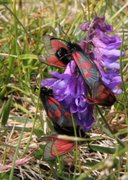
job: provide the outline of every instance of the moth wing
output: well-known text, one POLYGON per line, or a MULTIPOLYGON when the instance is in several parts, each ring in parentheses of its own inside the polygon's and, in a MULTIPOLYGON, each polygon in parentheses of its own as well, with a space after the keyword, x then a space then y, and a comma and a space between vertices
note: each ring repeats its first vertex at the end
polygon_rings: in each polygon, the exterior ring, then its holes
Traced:
POLYGON ((45 55, 42 55, 38 57, 40 61, 41 62, 42 62, 48 65, 54 66, 60 68, 66 67, 65 66, 65 64, 64 64, 60 61, 58 59, 53 53, 53 55, 49 55, 48 53, 48 55, 44 54, 45 55))
POLYGON ((48 53, 48 55, 43 56, 43 59, 42 56, 39 57, 40 61, 48 65, 54 66, 57 67, 62 68, 66 66, 56 55, 57 51, 61 48, 63 48, 67 50, 68 52, 68 49, 66 45, 61 41, 54 37, 52 36, 47 35, 43 36, 43 41, 45 48, 48 53))
POLYGON ((100 80, 101 76, 101 75, 96 65, 82 52, 78 51, 79 52, 73 52, 73 57, 83 77, 86 83, 90 88, 91 89, 93 89, 95 85, 95 83, 96 83, 100 80))
POLYGON ((41 91, 40 93, 40 97, 42 101, 43 104, 48 116, 52 121, 54 123, 58 124, 61 128, 65 127, 66 128, 70 127, 72 128, 73 126, 71 117, 71 113, 66 110, 61 103, 56 100, 53 96, 46 94, 45 93, 41 91))
POLYGON ((113 92, 108 88, 101 82, 99 80, 99 83, 95 85, 95 88, 93 90, 93 96, 94 97, 90 98, 87 99, 89 103, 96 104, 104 106, 110 106, 114 104, 116 100, 116 99, 113 92))
POLYGON ((56 158, 51 154, 51 152, 53 144, 53 142, 51 141, 47 143, 44 148, 44 152, 43 157, 44 155, 44 160, 52 160, 56 158))
POLYGON ((55 53, 61 48, 66 48, 64 49, 68 50, 67 45, 65 43, 58 39, 54 37, 49 35, 45 35, 44 37, 43 35, 43 39, 44 45, 48 53, 51 54, 55 53))
POLYGON ((44 36, 43 37, 43 41, 45 48, 48 53, 48 54, 52 55, 56 53, 55 52, 53 48, 52 47, 51 42, 52 36, 46 35, 44 36))
POLYGON ((84 79, 86 84, 88 85, 90 90, 91 90, 92 97, 88 97, 87 99, 89 103, 94 104, 96 104, 104 106, 111 106, 116 100, 116 99, 112 91, 104 85, 101 79, 101 75, 95 63, 90 60, 83 52, 77 51, 78 52, 73 52, 73 56, 76 63, 84 79))
POLYGON ((59 156, 67 153, 72 150, 75 146, 75 143, 71 141, 67 140, 60 139, 56 139, 54 143, 53 144, 52 149, 52 153, 54 156, 58 156, 59 154, 59 156))
POLYGON ((53 139, 47 143, 44 149, 44 160, 52 160, 59 156, 63 155, 69 152, 75 148, 75 143, 71 141, 60 139, 53 139))
POLYGON ((65 109, 60 102, 58 102, 55 98, 51 97, 49 97, 48 100, 47 105, 47 109, 48 113, 47 113, 50 118, 51 118, 53 122, 57 123, 61 128, 73 127, 71 116, 71 113, 66 110, 65 109))

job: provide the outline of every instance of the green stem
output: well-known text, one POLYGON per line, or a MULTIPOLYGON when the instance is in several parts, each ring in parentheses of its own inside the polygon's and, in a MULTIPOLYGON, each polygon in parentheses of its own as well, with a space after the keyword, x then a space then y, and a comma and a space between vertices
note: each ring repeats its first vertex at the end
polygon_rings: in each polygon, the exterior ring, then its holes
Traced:
POLYGON ((15 163, 18 153, 18 152, 21 142, 23 136, 24 130, 27 122, 27 118, 24 124, 24 127, 23 127, 21 132, 20 135, 16 149, 16 152, 15 152, 12 164, 12 168, 10 173, 9 180, 13 180, 13 175, 14 171, 15 163))

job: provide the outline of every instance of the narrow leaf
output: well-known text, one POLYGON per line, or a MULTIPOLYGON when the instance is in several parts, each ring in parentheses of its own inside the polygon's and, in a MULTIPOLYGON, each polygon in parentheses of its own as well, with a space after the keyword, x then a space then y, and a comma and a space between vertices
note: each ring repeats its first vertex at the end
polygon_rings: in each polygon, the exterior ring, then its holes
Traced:
POLYGON ((94 144, 91 144, 90 147, 92 149, 95 151, 98 151, 103 153, 114 154, 116 150, 116 148, 110 147, 106 147, 94 144))
POLYGON ((5 126, 8 120, 9 114, 11 109, 12 101, 12 96, 10 96, 10 97, 6 103, 6 105, 5 103, 2 109, 1 118, 1 125, 4 126, 5 126))

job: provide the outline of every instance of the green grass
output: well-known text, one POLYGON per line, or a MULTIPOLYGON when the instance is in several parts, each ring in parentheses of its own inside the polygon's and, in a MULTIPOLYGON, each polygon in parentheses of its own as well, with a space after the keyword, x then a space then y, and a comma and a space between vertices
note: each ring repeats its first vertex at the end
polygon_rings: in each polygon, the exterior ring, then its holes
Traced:
POLYGON ((96 179, 115 180, 119 179, 123 176, 128 176, 128 95, 127 97, 128 89, 128 64, 127 51, 128 43, 127 39, 128 35, 128 25, 127 21, 128 13, 128 5, 127 1, 110 0, 88 1, 67 0, 49 1, 42 0, 34 1, 13 0, 7 1, 0 0, 0 10, 1 14, 0 19, 0 100, 0 116, 1 120, 0 133, 0 164, 5 166, 11 163, 11 167, 6 171, 0 173, 0 179, 4 180, 25 179, 60 179, 58 178, 67 179, 89 180, 96 179), (47 33, 57 35, 58 37, 77 42, 81 39, 83 35, 79 30, 81 23, 92 19, 96 15, 101 16, 105 16, 107 22, 113 25, 114 30, 113 34, 120 35, 123 40, 122 51, 126 51, 126 56, 120 59, 121 66, 122 86, 124 93, 117 97, 118 101, 111 109, 101 108, 96 109, 96 122, 94 127, 90 133, 91 138, 85 139, 85 143, 80 147, 78 151, 71 153, 68 158, 64 157, 57 158, 55 162, 46 162, 42 160, 38 160, 42 156, 43 142, 37 142, 37 138, 51 133, 52 126, 49 122, 49 127, 46 123, 46 117, 44 113, 42 115, 42 106, 39 97, 39 93, 40 83, 42 79, 49 76, 48 73, 54 69, 45 65, 40 63, 38 59, 38 55, 43 54, 44 50, 42 39, 42 35, 47 33), (15 166, 18 159, 25 159, 29 158, 33 158, 26 163, 23 161, 19 167, 15 166))

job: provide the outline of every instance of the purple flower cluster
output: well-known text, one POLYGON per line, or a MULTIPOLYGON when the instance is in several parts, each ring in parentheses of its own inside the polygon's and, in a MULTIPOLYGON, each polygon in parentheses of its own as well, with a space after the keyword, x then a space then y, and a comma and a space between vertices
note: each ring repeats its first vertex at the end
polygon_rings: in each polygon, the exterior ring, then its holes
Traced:
POLYGON ((86 32, 87 34, 86 39, 81 40, 80 45, 81 47, 90 57, 97 65, 102 76, 102 80, 106 86, 110 88, 115 94, 118 94, 122 92, 122 91, 119 87, 119 86, 121 83, 120 70, 119 72, 120 67, 120 63, 116 61, 120 58, 120 50, 117 48, 120 48, 122 43, 122 42, 119 36, 110 36, 106 33, 109 33, 113 31, 111 25, 105 24, 105 18, 103 17, 97 17, 90 23, 85 23, 81 25, 81 30, 86 32))
MULTIPOLYGON (((91 60, 95 62, 102 76, 102 80, 106 86, 112 90, 113 92, 118 94, 122 92, 119 86, 121 83, 121 79, 119 69, 121 65, 117 61, 120 57, 120 50, 116 49, 121 47, 121 39, 117 36, 110 36, 106 33, 112 32, 112 26, 105 23, 105 17, 97 17, 90 23, 85 23, 81 25, 81 30, 86 32, 86 37, 80 41, 80 46, 84 51, 91 59, 91 60)), ((85 131, 89 131, 92 126, 94 121, 93 112, 93 105, 88 103, 86 99, 88 91, 86 86, 80 73, 76 69, 76 65, 73 59, 68 64, 63 74, 56 72, 52 72, 50 73, 52 77, 44 80, 41 82, 41 86, 45 86, 53 89, 54 96, 57 100, 63 104, 66 109, 68 108, 73 115, 77 123, 85 131)))
POLYGON ((86 101, 87 91, 87 87, 86 87, 82 77, 78 72, 76 74, 76 65, 74 61, 71 61, 67 66, 64 73, 61 74, 57 72, 51 72, 52 78, 49 78, 42 81, 41 86, 45 86, 51 88, 53 91, 55 99, 56 99, 63 104, 63 105, 67 110, 68 108, 70 112, 73 113, 74 117, 76 120, 78 125, 80 125, 82 129, 83 129, 86 131, 90 130, 94 121, 93 114, 93 105, 87 103, 86 101))

